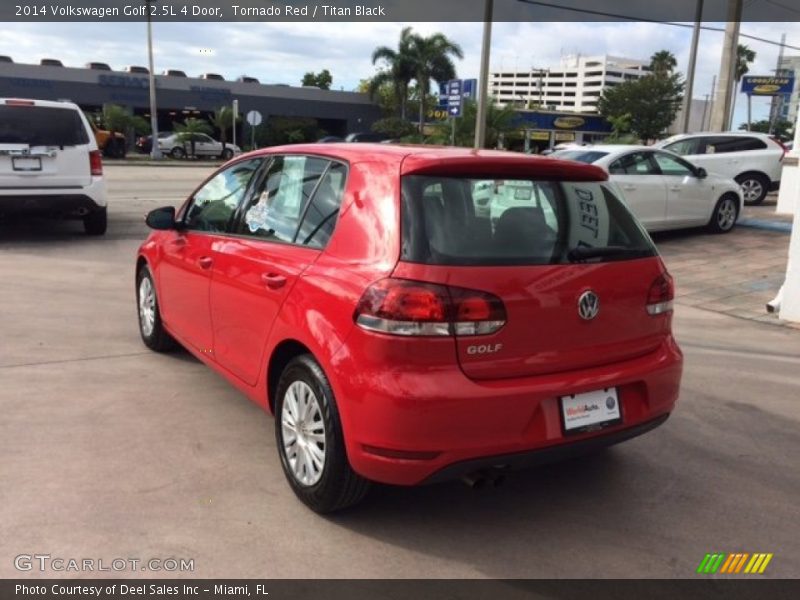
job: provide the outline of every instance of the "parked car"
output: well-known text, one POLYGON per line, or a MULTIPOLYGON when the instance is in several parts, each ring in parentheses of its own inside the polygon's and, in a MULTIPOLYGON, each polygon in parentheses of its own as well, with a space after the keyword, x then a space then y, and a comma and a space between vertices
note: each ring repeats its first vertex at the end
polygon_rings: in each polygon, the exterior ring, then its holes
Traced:
POLYGON ((618 185, 629 207, 645 227, 650 231, 706 226, 713 232, 724 233, 733 229, 741 213, 742 207, 742 191, 738 183, 729 177, 711 174, 670 152, 645 146, 611 145, 598 145, 553 152, 552 157, 593 164, 609 172, 611 181, 618 185))
POLYGON ((224 77, 222 75, 214 73, 205 73, 200 76, 201 80, 202 79, 210 80, 225 81, 224 77))
POLYGON ((99 62, 90 62, 85 64, 85 68, 92 70, 112 71, 111 67, 107 63, 99 62))
POLYGON ((132 74, 149 74, 149 71, 147 67, 131 65, 126 67, 125 71, 132 74))
POLYGON ((671 332, 673 283, 653 244, 606 180, 608 174, 595 166, 501 152, 372 144, 306 144, 263 149, 229 162, 201 184, 178 210, 171 206, 151 211, 145 221, 154 230, 140 248, 136 264, 138 319, 143 344, 156 351, 167 351, 176 341, 275 416, 276 445, 290 489, 313 510, 326 513, 359 502, 373 481, 407 486, 466 475, 471 481, 499 477, 508 470, 597 449, 644 433, 664 423, 677 401, 683 358, 671 332), (537 205, 509 208, 492 228, 487 216, 475 214, 471 192, 487 181, 497 184, 523 182, 536 190, 537 205))
POLYGON ((218 157, 227 160, 242 152, 240 147, 230 143, 226 143, 224 149, 222 142, 215 140, 208 135, 201 133, 183 135, 176 133, 163 137, 159 136, 158 144, 161 152, 177 159, 185 158, 191 154, 192 148, 192 139, 194 139, 194 152, 197 157, 218 157))
POLYGON ((260 84, 259 80, 255 77, 247 76, 241 76, 237 78, 238 83, 239 82, 260 84))
POLYGON ((185 72, 181 70, 173 69, 166 69, 168 70, 164 70, 162 74, 165 76, 186 78, 187 76, 185 72))
POLYGON ((98 147, 106 157, 120 159, 125 157, 127 152, 127 140, 125 134, 121 132, 112 132, 109 130, 98 127, 91 119, 89 122, 96 140, 98 147))
POLYGON ((82 220, 86 234, 101 235, 106 232, 106 187, 103 175, 102 156, 89 123, 80 108, 73 103, 26 99, 0 99, 0 216, 37 215, 82 220))
MULTIPOLYGON (((144 154, 150 154, 152 147, 152 135, 147 135, 145 136, 141 136, 137 138, 135 145, 138 152, 144 154)), ((166 139, 175 134, 171 131, 158 131, 158 139, 166 139)))
POLYGON ((64 66, 61 60, 57 59, 48 58, 44 58, 40 60, 40 66, 45 66, 62 67, 64 66))
POLYGON ((683 157, 698 167, 704 168, 709 172, 734 179, 740 184, 745 204, 752 205, 761 204, 769 191, 778 189, 781 177, 783 160, 786 150, 781 144, 766 134, 750 132, 727 132, 725 133, 697 133, 676 135, 656 144, 655 147, 668 150, 683 157))
POLYGON ((390 138, 388 135, 382 133, 370 132, 358 132, 349 134, 345 137, 345 141, 349 143, 370 143, 381 142, 390 138))
POLYGON ((5 55, 0 55, 0 63, 14 63, 13 59, 9 56, 5 55))
POLYGON ((321 138, 316 143, 341 143, 345 141, 344 139, 338 136, 329 135, 321 138))

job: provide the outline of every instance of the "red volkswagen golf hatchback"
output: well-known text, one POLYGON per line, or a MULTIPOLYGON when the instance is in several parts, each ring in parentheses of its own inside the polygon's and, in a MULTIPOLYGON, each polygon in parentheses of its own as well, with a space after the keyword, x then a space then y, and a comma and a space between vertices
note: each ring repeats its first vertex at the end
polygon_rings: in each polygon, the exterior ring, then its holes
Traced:
POLYGON ((683 358, 671 332, 673 283, 652 243, 597 167, 500 152, 359 144, 282 146, 237 157, 206 180, 177 211, 170 206, 150 212, 146 223, 155 230, 139 250, 136 272, 140 331, 145 344, 157 352, 169 349, 177 342, 274 415, 277 446, 288 482, 298 497, 315 511, 329 512, 358 502, 371 481, 407 485, 477 474, 492 474, 606 446, 642 434, 664 422, 677 401, 683 358))

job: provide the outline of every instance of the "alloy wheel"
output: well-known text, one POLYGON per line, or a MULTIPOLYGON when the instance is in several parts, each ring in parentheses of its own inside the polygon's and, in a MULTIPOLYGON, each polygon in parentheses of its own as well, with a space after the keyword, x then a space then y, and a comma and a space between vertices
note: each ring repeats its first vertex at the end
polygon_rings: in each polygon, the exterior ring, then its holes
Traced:
POLYGON ((726 198, 721 201, 717 214, 717 223, 721 231, 726 231, 732 228, 735 224, 737 213, 737 208, 735 203, 731 198, 726 198))
POLYGON ((756 179, 747 179, 740 184, 740 185, 745 202, 754 202, 758 200, 763 193, 763 186, 761 182, 756 179))
POLYGON ((145 337, 150 337, 153 333, 155 322, 155 295, 150 278, 145 276, 140 280, 138 297, 139 301, 139 319, 141 330, 145 337))
POLYGON ((281 418, 281 428, 284 455, 294 478, 299 484, 307 487, 315 485, 321 479, 326 459, 326 448, 325 427, 319 400, 309 385, 302 381, 294 381, 288 388, 284 396, 281 418))

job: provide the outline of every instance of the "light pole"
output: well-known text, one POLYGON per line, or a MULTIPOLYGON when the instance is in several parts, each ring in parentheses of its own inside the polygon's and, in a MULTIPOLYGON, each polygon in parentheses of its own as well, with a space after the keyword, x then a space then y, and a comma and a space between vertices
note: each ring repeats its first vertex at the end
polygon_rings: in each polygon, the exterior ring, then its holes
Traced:
POLYGON ((692 38, 690 54, 687 72, 686 85, 683 114, 682 133, 688 133, 690 121, 690 116, 692 105, 693 85, 695 74, 700 28, 702 20, 703 4, 703 0, 697 0, 696 8, 695 21, 692 38))
POLYGON ((149 95, 151 130, 151 158, 157 160, 162 157, 158 141, 158 125, 155 80, 153 55, 152 40, 152 31, 151 4, 159 0, 145 0, 147 13, 147 38, 149 69, 149 95))
POLYGON ((483 35, 481 56, 479 90, 479 94, 477 106, 474 146, 475 149, 480 149, 484 147, 486 135, 486 119, 488 100, 489 61, 490 53, 493 10, 493 0, 485 0, 485 9, 483 35))

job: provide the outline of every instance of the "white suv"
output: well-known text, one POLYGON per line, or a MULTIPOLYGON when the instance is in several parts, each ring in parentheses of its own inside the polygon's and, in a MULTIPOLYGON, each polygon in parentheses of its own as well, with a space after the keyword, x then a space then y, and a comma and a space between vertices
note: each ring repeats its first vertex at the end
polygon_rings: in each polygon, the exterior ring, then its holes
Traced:
POLYGON ((682 156, 698 167, 703 167, 709 172, 728 177, 737 181, 741 187, 745 204, 760 204, 769 191, 777 189, 780 182, 783 157, 787 151, 781 144, 765 134, 749 132, 725 132, 723 133, 697 133, 676 135, 656 144, 656 147, 668 150, 682 156))
POLYGON ((0 216, 35 214, 63 218, 82 219, 86 234, 101 235, 105 233, 107 225, 106 207, 107 203, 105 182, 103 178, 102 157, 89 123, 78 106, 72 103, 24 99, 0 99, 0 216))

